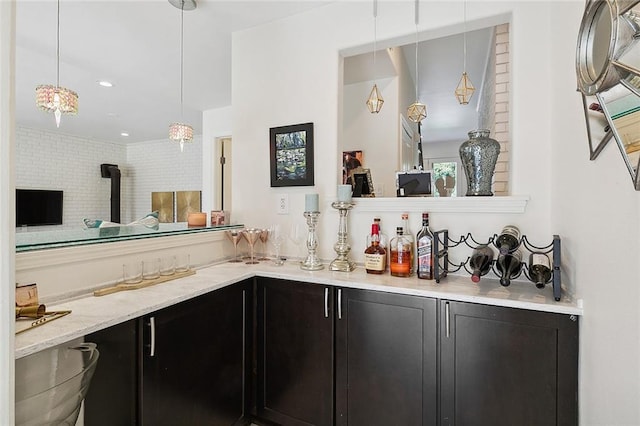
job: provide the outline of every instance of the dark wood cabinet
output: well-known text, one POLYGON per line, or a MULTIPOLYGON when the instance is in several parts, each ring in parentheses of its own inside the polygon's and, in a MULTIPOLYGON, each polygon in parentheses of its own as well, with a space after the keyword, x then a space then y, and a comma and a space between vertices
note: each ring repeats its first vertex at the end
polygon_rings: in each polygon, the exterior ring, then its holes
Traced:
POLYGON ((87 340, 96 342, 101 353, 100 362, 86 400, 85 424, 89 426, 122 424, 159 425, 194 424, 227 425, 243 424, 247 412, 250 377, 250 359, 252 336, 251 309, 252 281, 226 287, 115 327, 88 336, 87 340))
POLYGON ((437 304, 435 299, 350 289, 337 289, 336 348, 336 425, 362 425, 437 425, 437 304))
POLYGON ((441 373, 441 425, 513 426, 577 425, 578 349, 578 322, 575 316, 459 302, 441 301, 440 341, 441 373))
POLYGON ((333 287, 259 277, 257 287, 257 368, 256 413, 260 418, 286 425, 306 425, 327 426, 333 424, 334 378, 333 299, 333 287))
POLYGON ((258 280, 258 367, 257 416, 282 425, 405 425, 435 425, 437 420, 437 303, 432 299, 360 290, 336 288, 305 283, 262 278, 258 280))

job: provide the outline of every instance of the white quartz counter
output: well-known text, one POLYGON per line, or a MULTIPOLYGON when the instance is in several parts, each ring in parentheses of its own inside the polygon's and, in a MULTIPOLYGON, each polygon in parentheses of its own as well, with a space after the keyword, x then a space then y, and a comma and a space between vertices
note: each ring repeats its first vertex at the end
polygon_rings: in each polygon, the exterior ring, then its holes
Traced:
POLYGON ((16 336, 15 345, 15 357, 19 358, 140 316, 249 278, 260 276, 310 282, 325 285, 389 292, 451 300, 566 314, 582 315, 582 308, 566 294, 560 302, 554 301, 551 287, 539 290, 530 282, 513 281, 510 287, 502 287, 497 280, 484 277, 479 284, 474 284, 469 277, 450 275, 439 283, 413 278, 398 278, 387 275, 379 276, 368 274, 360 267, 351 273, 331 272, 326 269, 312 272, 302 271, 293 261, 283 266, 276 266, 268 261, 255 265, 225 263, 202 268, 194 275, 136 290, 124 291, 100 297, 90 295, 60 303, 55 306, 47 306, 47 310, 72 310, 71 314, 41 326, 26 331, 16 336))

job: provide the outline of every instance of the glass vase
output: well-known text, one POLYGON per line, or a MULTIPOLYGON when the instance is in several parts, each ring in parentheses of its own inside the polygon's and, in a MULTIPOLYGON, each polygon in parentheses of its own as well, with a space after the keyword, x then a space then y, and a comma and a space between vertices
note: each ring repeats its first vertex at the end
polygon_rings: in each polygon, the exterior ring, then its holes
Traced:
POLYGON ((467 182, 467 191, 466 196, 492 196, 492 183, 495 167, 500 150, 500 144, 495 140, 489 137, 490 131, 485 129, 480 129, 468 132, 469 139, 462 144, 459 149, 460 156, 467 182))

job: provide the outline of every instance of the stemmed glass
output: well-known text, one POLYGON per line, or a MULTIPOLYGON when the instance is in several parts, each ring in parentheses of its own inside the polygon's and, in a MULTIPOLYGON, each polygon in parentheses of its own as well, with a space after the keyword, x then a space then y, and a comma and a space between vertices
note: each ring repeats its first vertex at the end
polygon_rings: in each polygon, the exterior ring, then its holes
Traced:
POLYGON ((250 247, 250 260, 244 263, 249 264, 255 264, 260 263, 254 259, 254 246, 259 238, 262 231, 262 229, 250 228, 245 230, 242 234, 248 243, 250 247))
POLYGON ((226 230, 225 233, 228 239, 233 243, 234 247, 234 258, 228 262, 237 263, 242 262, 242 260, 238 258, 237 251, 237 247, 240 240, 241 239, 244 232, 241 230, 233 229, 235 230, 226 230))
POLYGON ((263 253, 262 257, 258 258, 258 260, 269 260, 267 256, 267 244, 266 244, 269 237, 270 231, 269 229, 261 229, 261 231, 259 237, 263 247, 263 253))
POLYGON ((271 226, 269 230, 269 235, 270 233, 269 239, 271 243, 274 247, 275 253, 274 260, 274 264, 279 266, 284 264, 284 260, 280 256, 280 251, 283 241, 284 243, 285 236, 281 226, 276 224, 271 226))
POLYGON ((293 223, 289 234, 289 238, 296 247, 297 251, 299 251, 301 245, 307 237, 306 228, 299 223, 293 223))

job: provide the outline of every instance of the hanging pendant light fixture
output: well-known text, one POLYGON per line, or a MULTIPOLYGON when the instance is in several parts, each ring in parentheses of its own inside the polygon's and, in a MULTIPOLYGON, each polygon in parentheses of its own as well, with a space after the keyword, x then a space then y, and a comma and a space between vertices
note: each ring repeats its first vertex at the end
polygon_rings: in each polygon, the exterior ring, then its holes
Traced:
POLYGON ((416 101, 408 107, 407 111, 408 119, 414 122, 419 123, 425 118, 427 114, 426 105, 419 102, 418 97, 419 74, 418 57, 418 35, 419 13, 419 0, 415 0, 415 20, 416 32, 415 55, 416 72, 415 73, 416 101))
POLYGON ((377 40, 377 0, 373 0, 374 33, 373 65, 374 77, 374 85, 366 102, 366 104, 371 114, 372 113, 379 113, 383 106, 384 100, 380 94, 376 83, 375 85, 376 62, 377 40))
POLYGON ((455 94, 456 98, 461 105, 467 105, 469 102, 475 91, 475 89, 466 71, 466 59, 467 53, 466 32, 466 1, 464 1, 463 6, 463 20, 464 24, 463 41, 463 73, 459 83, 455 90, 455 94))
POLYGON ((77 114, 78 110, 78 97, 77 93, 69 89, 59 86, 60 55, 60 0, 57 0, 57 36, 56 41, 57 45, 56 52, 56 85, 38 85, 36 88, 36 103, 39 108, 47 112, 53 112, 57 126, 59 129, 61 114, 77 114))
MULTIPOLYGON (((183 120, 183 50, 184 52, 183 43, 184 39, 183 35, 184 31, 184 10, 192 10, 196 8, 196 4, 194 0, 168 0, 175 7, 181 9, 181 24, 180 47, 180 112, 181 120, 183 120)), ((191 142, 193 139, 193 129, 191 125, 180 122, 174 122, 169 127, 169 139, 180 143, 181 152, 183 152, 185 142, 191 142)))

